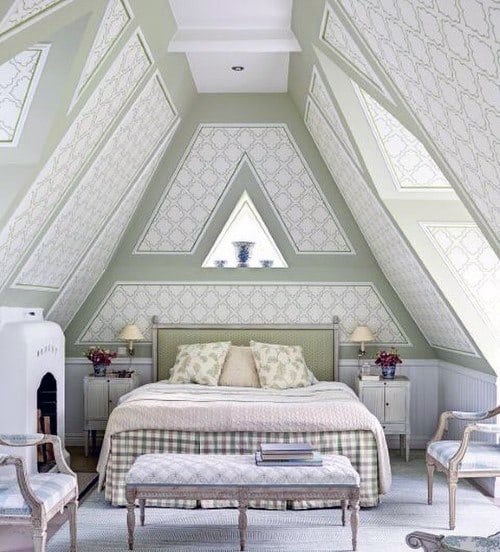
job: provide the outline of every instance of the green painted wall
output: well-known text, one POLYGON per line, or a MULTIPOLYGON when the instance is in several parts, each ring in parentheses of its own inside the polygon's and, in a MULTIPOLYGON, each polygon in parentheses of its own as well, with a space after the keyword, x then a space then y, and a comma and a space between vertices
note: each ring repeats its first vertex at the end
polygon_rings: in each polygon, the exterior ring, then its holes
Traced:
MULTIPOLYGON (((404 356, 414 358, 430 358, 435 356, 404 307, 379 269, 357 226, 323 162, 290 97, 284 94, 260 95, 233 95, 200 95, 185 119, 158 169, 130 224, 110 265, 66 331, 69 356, 79 356, 85 348, 73 345, 80 333, 91 318, 115 281, 159 281, 200 282, 213 281, 236 282, 240 281, 355 282, 373 281, 389 307, 398 319, 414 346, 404 349, 404 356), (274 123, 286 123, 358 255, 296 255, 249 169, 243 168, 196 250, 192 255, 179 254, 159 255, 132 255, 133 250, 141 233, 158 203, 194 132, 200 123, 274 123), (201 267, 204 258, 244 189, 248 190, 288 263, 289 269, 264 270, 217 270, 201 267)), ((138 346, 138 355, 149 354, 149 346, 138 346)))

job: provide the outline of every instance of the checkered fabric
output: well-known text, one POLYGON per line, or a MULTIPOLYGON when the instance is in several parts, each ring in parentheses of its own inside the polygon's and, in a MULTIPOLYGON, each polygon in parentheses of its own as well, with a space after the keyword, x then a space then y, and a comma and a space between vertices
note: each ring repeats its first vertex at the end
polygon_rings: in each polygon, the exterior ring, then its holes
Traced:
MULTIPOLYGON (((126 505, 125 492, 125 476, 136 458, 142 454, 167 452, 172 453, 233 454, 249 454, 255 452, 262 442, 289 442, 308 441, 321 452, 325 454, 340 454, 346 456, 360 476, 360 505, 366 507, 376 506, 379 500, 378 483, 378 464, 376 442, 371 432, 358 430, 337 432, 193 432, 166 430, 136 430, 119 433, 111 437, 111 446, 106 475, 106 499, 116 506, 126 505)), ((339 502, 313 501, 294 501, 287 504, 282 501, 254 501, 249 506, 270 509, 283 509, 287 508, 300 509, 337 506, 339 502)), ((151 500, 146 503, 150 506, 192 508, 197 506, 196 501, 182 500, 151 500)), ((206 508, 236 506, 237 502, 221 501, 201 501, 201 506, 206 508)))

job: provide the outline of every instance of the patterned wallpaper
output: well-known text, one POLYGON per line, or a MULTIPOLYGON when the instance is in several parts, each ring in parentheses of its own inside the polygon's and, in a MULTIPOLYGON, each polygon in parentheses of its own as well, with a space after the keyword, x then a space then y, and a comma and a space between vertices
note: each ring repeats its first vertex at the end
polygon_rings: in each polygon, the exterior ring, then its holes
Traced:
POLYGON ((109 2, 96 35, 78 83, 73 100, 70 107, 70 110, 78 99, 82 91, 110 50, 122 34, 132 17, 129 7, 125 5, 122 0, 109 0, 109 2))
POLYGON ((448 181, 420 141, 410 132, 392 115, 367 93, 355 85, 355 87, 368 120, 393 177, 394 184, 397 189, 412 190, 451 188, 448 181))
POLYGON ((179 118, 177 122, 168 134, 126 196, 114 212, 97 238, 92 248, 88 251, 76 270, 67 282, 48 313, 47 318, 60 324, 65 330, 107 267, 116 248, 145 190, 163 155, 168 147, 178 125, 179 118))
POLYGON ((320 31, 320 39, 332 49, 345 61, 392 103, 393 101, 391 96, 377 74, 373 69, 371 64, 357 43, 339 19, 337 15, 328 2, 325 2, 325 10, 320 31))
POLYGON ((409 345, 409 341, 393 314, 383 302, 374 284, 318 284, 314 283, 292 284, 256 284, 244 283, 236 285, 216 283, 205 284, 133 283, 117 283, 98 309, 97 313, 79 338, 79 342, 89 343, 102 342, 115 342, 117 334, 126 323, 133 321, 140 327, 148 340, 151 334, 151 317, 157 314, 164 323, 210 324, 331 324, 333 315, 340 316, 340 334, 342 342, 347 342, 350 334, 358 324, 367 323, 374 332, 378 343, 409 345))
POLYGON ((297 251, 302 252, 330 252, 351 253, 352 249, 340 225, 288 131, 286 125, 201 125, 193 138, 192 142, 167 188, 164 196, 137 247, 137 252, 191 252, 225 190, 230 183, 242 159, 249 162, 297 251))
POLYGON ((22 130, 23 125, 30 107, 50 46, 46 45, 37 45, 18 54, 0 66, 0 145, 16 145, 22 130))
POLYGON ((165 94, 159 75, 151 77, 89 169, 65 204, 24 266, 15 282, 16 285, 59 289, 70 275, 85 252, 94 242, 105 223, 121 201, 122 196, 133 182, 136 174, 171 126, 177 114, 165 94))
POLYGON ((426 0, 387 2, 383 0, 342 0, 341 3, 358 33, 366 42, 387 74, 398 88, 410 111, 414 113, 455 174, 454 184, 463 188, 495 235, 500 236, 500 165, 498 161, 500 138, 498 123, 500 116, 500 66, 498 21, 500 10, 497 0, 448 0, 444 2, 430 2, 426 0))
MULTIPOLYGON (((327 116, 334 132, 336 133, 352 160, 362 172, 362 164, 344 125, 339 117, 338 111, 333 107, 333 103, 317 68, 313 65, 313 69, 309 93, 327 116)), ((304 116, 307 118, 307 114, 304 116)))
POLYGON ((11 7, 9 9, 0 23, 0 34, 1 34, 39 15, 53 7, 58 7, 57 5, 71 2, 73 0, 13 0, 11 7))
POLYGON ((5 284, 7 279, 51 214, 109 127, 141 80, 151 63, 138 36, 134 34, 125 45, 85 105, 76 117, 10 218, 0 233, 0 290, 5 284))
POLYGON ((431 345, 442 348, 475 355, 475 348, 446 304, 432 281, 400 234, 365 180, 343 148, 328 122, 314 102, 311 99, 307 113, 306 125, 309 130, 356 220, 382 270, 431 345))
POLYGON ((462 287, 496 338, 500 335, 500 261, 476 225, 472 223, 447 223, 421 223, 431 241, 462 287))

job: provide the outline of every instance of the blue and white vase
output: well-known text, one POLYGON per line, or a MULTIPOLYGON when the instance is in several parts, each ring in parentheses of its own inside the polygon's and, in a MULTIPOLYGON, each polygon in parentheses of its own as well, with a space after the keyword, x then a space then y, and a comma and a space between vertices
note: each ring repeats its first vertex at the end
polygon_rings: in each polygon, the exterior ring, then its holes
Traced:
POLYGON ((394 379, 395 376, 396 366, 395 364, 391 365, 385 366, 380 367, 382 368, 382 375, 383 379, 394 379))
POLYGON ((106 364, 96 364, 98 365, 94 365, 94 377, 104 377, 106 376, 107 366, 106 364))
POLYGON ((256 242, 244 241, 236 241, 232 242, 236 252, 236 255, 238 262, 237 268, 245 268, 249 267, 248 262, 250 258, 252 249, 256 242))

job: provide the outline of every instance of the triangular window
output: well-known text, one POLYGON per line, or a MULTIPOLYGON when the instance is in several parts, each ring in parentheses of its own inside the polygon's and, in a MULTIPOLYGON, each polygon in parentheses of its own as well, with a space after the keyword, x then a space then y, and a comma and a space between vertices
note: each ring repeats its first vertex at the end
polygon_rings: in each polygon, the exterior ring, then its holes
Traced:
POLYGON ((245 191, 235 207, 218 238, 211 249, 202 266, 206 268, 234 268, 246 266, 250 268, 286 268, 287 265, 275 242, 247 192, 245 191), (237 246, 234 242, 249 242, 253 244, 246 248, 244 244, 237 246), (248 249, 249 256, 247 260, 245 250, 248 249))

